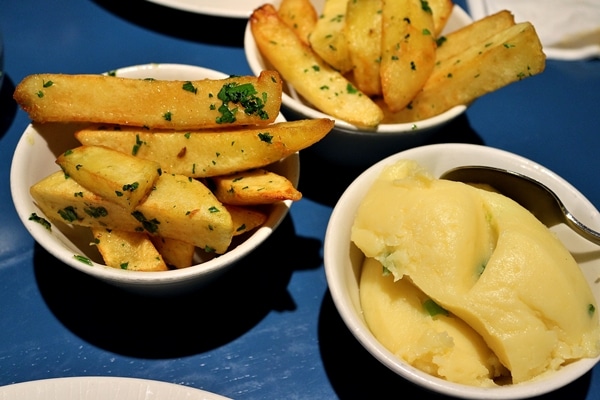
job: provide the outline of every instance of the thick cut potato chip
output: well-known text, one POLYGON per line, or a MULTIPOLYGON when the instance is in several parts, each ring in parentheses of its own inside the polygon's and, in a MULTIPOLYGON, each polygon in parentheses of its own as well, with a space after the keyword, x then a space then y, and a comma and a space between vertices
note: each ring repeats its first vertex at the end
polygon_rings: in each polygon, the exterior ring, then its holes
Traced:
POLYGON ((227 250, 233 235, 233 226, 231 217, 227 210, 208 188, 198 180, 181 175, 167 174, 163 173, 157 181, 155 187, 145 201, 140 204, 134 211, 134 217, 142 223, 146 231, 153 235, 180 240, 194 245, 210 253, 222 254, 227 250))
POLYGON ((104 146, 145 159, 158 162, 164 171, 194 177, 207 177, 232 173, 238 171, 262 167, 280 160, 321 140, 333 128, 333 121, 329 119, 313 119, 277 123, 262 127, 249 127, 232 130, 176 132, 170 131, 152 131, 140 128, 116 127, 103 126, 76 131, 75 137, 83 144, 88 145, 104 146))
POLYGON ((453 8, 454 4, 452 0, 427 0, 428 5, 432 12, 433 21, 434 27, 434 34, 436 38, 439 37, 452 13, 453 8))
POLYGON ((435 64, 436 43, 434 33, 433 19, 431 9, 424 7, 422 0, 383 0, 382 21, 381 75, 383 98, 388 107, 392 111, 399 111, 406 107, 422 88, 429 77, 435 64))
POLYGON ((271 204, 280 201, 288 200, 297 201, 301 199, 302 195, 287 178, 270 171, 262 169, 253 169, 229 175, 218 176, 211 178, 213 186, 212 188, 215 195, 222 203, 234 205, 252 205, 271 204))
POLYGON ((318 15, 311 1, 309 0, 282 0, 278 9, 278 13, 281 18, 291 29, 295 31, 298 36, 305 44, 309 44, 309 36, 314 29, 318 19, 318 15))
POLYGON ((514 16, 508 10, 503 10, 485 17, 446 35, 438 41, 438 47, 436 51, 436 60, 437 64, 466 50, 481 43, 484 40, 514 25, 515 23, 514 16))
POLYGON ((169 266, 177 268, 177 269, 189 267, 193 264, 193 259, 196 247, 192 244, 178 240, 156 236, 149 236, 152 242, 157 250, 161 255, 165 263, 169 266))
POLYGON ((118 229, 133 232, 143 230, 141 222, 135 219, 128 210, 99 196, 83 187, 73 179, 68 177, 61 171, 57 171, 33 185, 30 190, 33 199, 48 219, 52 221, 59 221, 63 223, 91 227, 118 229))
POLYGON ((463 104, 468 104, 477 98, 514 82, 533 76, 542 72, 545 67, 545 56, 542 50, 542 46, 533 26, 527 22, 515 25, 493 36, 486 39, 462 53, 448 59, 437 69, 426 84, 422 92, 412 101, 410 106, 392 116, 395 122, 407 122, 425 119, 443 112, 456 105, 463 104))
POLYGON ((349 54, 348 43, 345 33, 346 13, 348 0, 325 0, 322 12, 314 28, 309 37, 310 46, 317 54, 331 66, 343 74, 352 70, 352 63, 349 54))
POLYGON ((345 29, 345 33, 348 43, 349 54, 352 64, 353 78, 357 87, 366 94, 370 96, 381 95, 380 67, 382 19, 381 14, 382 0, 355 0, 348 2, 345 29))
POLYGON ((250 18, 250 26, 257 45, 261 53, 297 92, 315 107, 325 113, 358 126, 374 127, 378 125, 383 117, 383 112, 370 98, 359 90, 338 71, 331 67, 308 46, 302 42, 295 32, 282 21, 274 7, 270 4, 266 4, 254 10, 250 18))
POLYGON ((101 75, 38 74, 28 76, 19 83, 14 92, 14 98, 35 122, 81 122, 106 123, 162 129, 191 129, 251 124, 265 125, 274 121, 279 114, 281 103, 282 83, 278 73, 273 71, 263 71, 259 77, 247 76, 216 80, 174 81, 147 79, 135 79, 101 75))
POLYGON ((234 228, 234 237, 250 231, 261 226, 267 220, 268 216, 266 212, 256 207, 244 206, 240 206, 225 204, 225 206, 231 215, 234 228))
POLYGON ((160 173, 160 164, 153 161, 141 159, 125 153, 99 146, 81 146, 62 153, 55 161, 67 175, 92 192, 129 210, 137 206, 149 193, 160 173))
POLYGON ((136 271, 162 271, 169 270, 161 255, 157 250, 150 239, 147 234, 140 232, 130 232, 115 230, 111 230, 104 228, 92 228, 92 233, 95 240, 95 244, 104 260, 106 265, 115 268, 136 271))

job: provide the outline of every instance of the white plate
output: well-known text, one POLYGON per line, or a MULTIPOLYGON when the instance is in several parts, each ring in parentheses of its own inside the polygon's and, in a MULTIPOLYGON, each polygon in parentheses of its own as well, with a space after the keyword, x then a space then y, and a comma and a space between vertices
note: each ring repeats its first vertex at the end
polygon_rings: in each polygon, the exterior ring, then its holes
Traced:
POLYGON ((225 1, 205 0, 146 0, 148 1, 168 7, 185 11, 224 17, 237 18, 248 18, 254 9, 265 3, 265 0, 229 0, 225 1))
POLYGON ((198 389, 170 383, 143 379, 112 377, 71 377, 40 380, 20 383, 0 387, 0 400, 13 400, 17 399, 30 400, 149 400, 153 399, 160 400, 227 400, 228 398, 198 389))

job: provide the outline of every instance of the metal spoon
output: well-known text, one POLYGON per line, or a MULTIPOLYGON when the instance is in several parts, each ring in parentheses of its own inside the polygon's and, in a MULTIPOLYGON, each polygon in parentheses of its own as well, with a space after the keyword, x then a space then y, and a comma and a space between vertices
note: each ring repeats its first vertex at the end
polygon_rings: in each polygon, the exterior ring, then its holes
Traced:
POLYGON ((452 169, 443 173, 439 178, 473 184, 487 184, 506 196, 514 200, 522 206, 527 209, 543 223, 549 227, 563 222, 581 236, 594 243, 600 245, 600 234, 583 224, 570 213, 556 194, 542 183, 528 176, 509 170, 485 166, 465 166, 452 169))

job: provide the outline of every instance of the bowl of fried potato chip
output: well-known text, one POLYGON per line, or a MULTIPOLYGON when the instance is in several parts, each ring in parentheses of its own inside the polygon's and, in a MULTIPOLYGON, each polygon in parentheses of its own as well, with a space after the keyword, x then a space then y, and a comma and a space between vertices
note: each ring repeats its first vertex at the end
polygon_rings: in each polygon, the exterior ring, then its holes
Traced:
POLYGON ((588 391, 589 379, 584 378, 600 359, 598 305, 600 301, 600 287, 597 281, 600 265, 596 246, 563 224, 546 227, 529 211, 490 188, 438 179, 444 172, 464 165, 482 165, 514 171, 543 182, 565 201, 565 206, 591 226, 600 226, 600 216, 592 203, 567 182, 545 167, 519 155, 481 145, 450 143, 421 146, 394 154, 369 167, 350 184, 335 206, 328 224, 324 242, 324 262, 326 277, 333 302, 343 321, 356 340, 376 359, 399 376, 398 389, 403 390, 402 378, 427 390, 458 398, 481 399, 514 399, 535 398, 579 380, 569 391, 588 391))
POLYGON ((245 52, 248 63, 254 74, 273 69, 278 71, 284 79, 283 112, 288 119, 329 117, 335 119, 335 126, 330 135, 311 150, 336 163, 366 166, 395 152, 427 143, 435 132, 466 111, 468 105, 480 96, 542 71, 546 62, 535 30, 529 22, 516 23, 511 12, 506 10, 474 22, 464 10, 450 0, 429 1, 405 0, 390 2, 335 0, 280 0, 254 9, 245 30, 245 52))
POLYGON ((303 197, 297 188, 299 176, 299 151, 324 137, 333 126, 331 119, 288 121, 280 115, 281 81, 275 72, 260 77, 228 76, 220 72, 195 66, 174 64, 148 64, 117 69, 106 74, 35 74, 24 78, 16 87, 14 98, 31 118, 14 152, 10 175, 12 196, 19 217, 34 239, 50 254, 75 269, 127 290, 148 294, 169 294, 197 288, 211 281, 255 249, 278 227, 293 203, 303 197), (89 92, 98 94, 90 100, 89 92))

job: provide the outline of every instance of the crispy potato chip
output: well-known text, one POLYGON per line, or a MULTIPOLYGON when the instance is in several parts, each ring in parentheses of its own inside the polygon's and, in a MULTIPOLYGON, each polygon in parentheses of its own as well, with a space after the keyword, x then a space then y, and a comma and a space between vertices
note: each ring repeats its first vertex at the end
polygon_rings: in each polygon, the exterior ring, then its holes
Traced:
POLYGON ((381 87, 380 72, 381 42, 382 21, 381 14, 382 0, 356 0, 348 2, 345 29, 345 35, 348 42, 349 56, 352 63, 353 79, 357 87, 366 94, 370 96, 381 95, 382 91, 381 87))
POLYGON ((381 61, 381 75, 383 98, 391 111, 399 111, 406 107, 422 88, 432 72, 435 62, 436 43, 434 33, 433 19, 430 8, 423 6, 422 0, 384 0, 382 12, 382 38, 381 61))
POLYGON ((100 228, 91 228, 93 236, 95 240, 95 244, 103 258, 106 265, 114 268, 135 271, 162 271, 169 270, 162 257, 153 244, 148 235, 142 232, 130 232, 100 228))
POLYGON ((134 208, 145 198, 152 188, 160 173, 160 163, 135 157, 129 154, 98 146, 81 146, 62 153, 57 159, 56 162, 68 176, 92 192, 129 210, 134 208))
POLYGON ((302 42, 292 29, 287 26, 279 17, 274 7, 270 4, 266 4, 254 10, 250 18, 250 26, 257 45, 261 53, 297 92, 318 109, 325 113, 358 126, 372 127, 377 126, 383 117, 383 112, 370 98, 359 90, 338 71, 334 69, 325 62, 309 47, 302 42))
POLYGON ((348 42, 345 33, 346 13, 348 0, 325 0, 323 9, 315 26, 309 37, 310 46, 320 57, 336 70, 344 74, 352 69, 352 62, 349 55, 348 42))
POLYGON ((514 16, 508 10, 503 10, 485 17, 446 35, 438 41, 438 47, 436 51, 436 62, 438 63, 462 52, 480 43, 484 40, 514 25, 515 23, 514 16))
POLYGON ((309 0, 282 0, 277 11, 280 17, 291 29, 295 31, 298 36, 305 44, 309 44, 309 34, 313 31, 318 19, 318 15, 311 1, 309 0))
POLYGON ((38 74, 25 77, 15 89, 14 98, 35 122, 81 122, 106 123, 162 129, 177 129, 181 130, 251 124, 265 125, 274 121, 279 114, 281 103, 282 83, 278 73, 273 71, 263 71, 259 77, 247 76, 218 80, 174 81, 147 79, 136 79, 99 75, 38 74))
POLYGON ((179 269, 188 267, 193 265, 193 259, 196 248, 193 244, 174 239, 155 236, 150 236, 150 239, 159 253, 160 253, 163 259, 167 265, 179 269))
POLYGON ((264 169, 253 169, 229 175, 218 176, 211 178, 212 183, 211 187, 216 197, 224 204, 237 205, 253 205, 270 204, 281 201, 288 200, 297 201, 301 199, 302 195, 286 177, 264 169))
POLYGON ((409 107, 393 115, 394 122, 408 122, 422 120, 443 112, 456 105, 463 104, 468 104, 477 98, 507 85, 535 75, 541 73, 545 67, 545 56, 542 50, 542 46, 533 26, 527 22, 514 25, 491 37, 485 39, 477 45, 457 55, 446 60, 435 72, 428 81, 423 90, 411 103, 409 107))
POLYGON ((225 204, 225 206, 231 215, 234 228, 234 237, 250 231, 259 227, 267 220, 268 216, 266 212, 255 207, 244 206, 240 206, 225 204))
POLYGON ((145 159, 158 162, 164 171, 193 177, 206 177, 226 174, 265 166, 280 160, 321 140, 333 128, 333 121, 329 119, 315 119, 277 123, 262 127, 251 126, 244 128, 225 130, 177 132, 171 131, 155 131, 139 128, 98 126, 76 132, 75 136, 82 144, 89 145, 104 146, 145 159))

